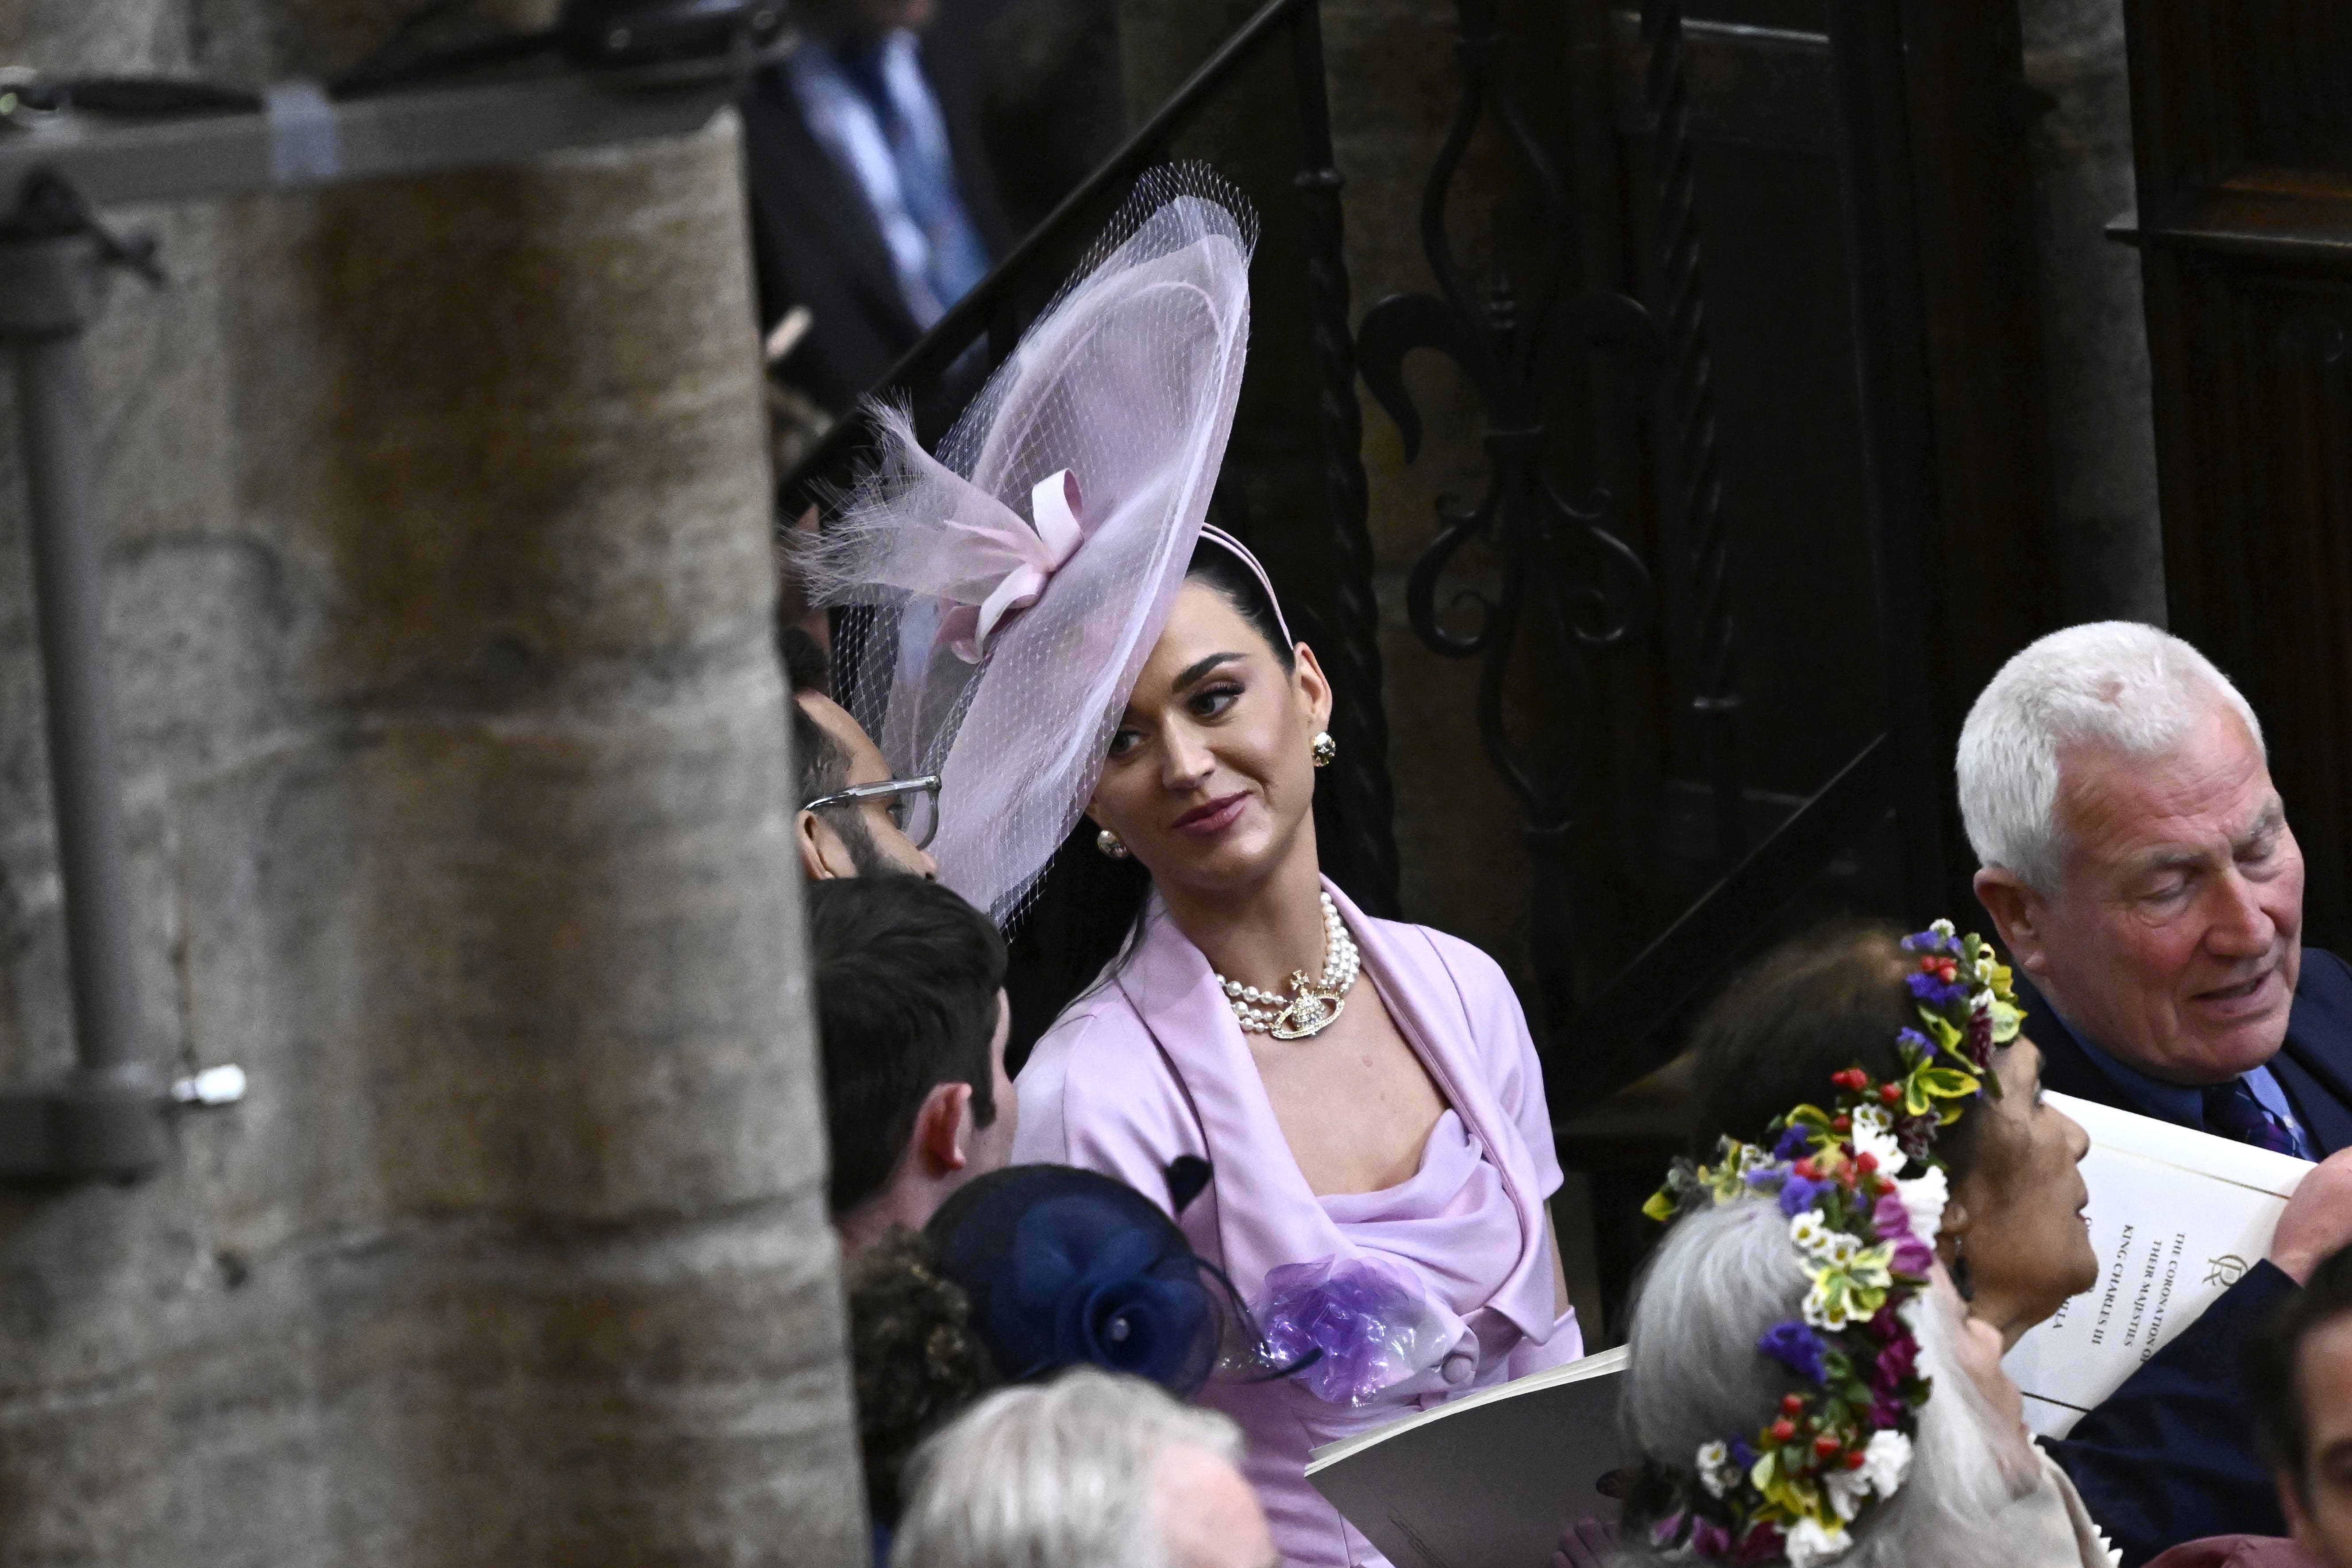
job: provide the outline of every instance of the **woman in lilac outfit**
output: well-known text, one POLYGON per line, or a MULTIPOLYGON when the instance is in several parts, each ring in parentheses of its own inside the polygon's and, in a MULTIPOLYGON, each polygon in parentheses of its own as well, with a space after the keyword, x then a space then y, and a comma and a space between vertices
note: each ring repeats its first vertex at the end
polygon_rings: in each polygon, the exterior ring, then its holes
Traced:
POLYGON ((1308 1450, 1467 1392, 1578 1357, 1582 1346, 1543 1205, 1559 1184, 1539 1068, 1518 1002, 1496 963, 1477 949, 1432 930, 1365 917, 1319 870, 1312 798, 1333 699, 1310 648, 1291 639, 1255 560, 1213 530, 1200 543, 1171 614, 1124 708, 1087 811, 1105 850, 1150 872, 1128 947, 1043 1037, 1018 1078, 1021 1121, 1014 1158, 1088 1166, 1164 1198, 1169 1165, 1188 1154, 1209 1163, 1209 1189, 1180 1216, 1195 1250, 1223 1267, 1285 1352, 1326 1352, 1307 1375, 1272 1383, 1215 1383, 1202 1396, 1239 1420, 1249 1436, 1246 1464, 1291 1568, 1386 1562, 1303 1479, 1308 1450), (1343 1338, 1350 1330, 1376 1340, 1377 1359, 1343 1338))
POLYGON ((899 417, 881 421, 881 458, 803 563, 812 602, 864 607, 843 622, 838 692, 904 779, 938 779, 940 877, 1014 932, 1015 949, 1076 971, 1014 998, 1055 1021, 1020 1073, 1017 1159, 1066 1163, 1121 1178, 1178 1215, 1190 1242, 1252 1302, 1279 1357, 1314 1362, 1285 1381, 1214 1383, 1202 1397, 1237 1417, 1249 1436, 1247 1465, 1291 1568, 1384 1562, 1305 1481, 1312 1447, 1581 1352, 1544 1205, 1559 1184, 1539 1068, 1518 1004, 1491 959, 1438 932, 1367 918, 1321 876, 1312 810, 1316 766, 1330 758, 1331 693, 1311 651, 1290 637, 1261 568, 1237 542, 1202 525, 1240 390, 1255 219, 1236 193, 1197 167, 1147 177, 1088 259, 932 455, 899 417))

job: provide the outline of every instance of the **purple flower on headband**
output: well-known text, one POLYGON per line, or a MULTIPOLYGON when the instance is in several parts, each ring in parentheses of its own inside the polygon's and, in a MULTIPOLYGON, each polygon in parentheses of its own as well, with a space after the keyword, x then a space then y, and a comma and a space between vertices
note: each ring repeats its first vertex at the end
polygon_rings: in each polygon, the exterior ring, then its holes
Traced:
POLYGON ((1280 1361, 1296 1362, 1316 1357, 1295 1374, 1318 1398, 1339 1405, 1363 1405, 1381 1391, 1434 1365, 1446 1348, 1444 1329, 1422 1291, 1395 1270, 1370 1258, 1343 1259, 1336 1257, 1315 1263, 1285 1265, 1269 1272, 1256 1313, 1266 1342, 1280 1361))
POLYGON ((1780 1191, 1779 1206, 1784 1215, 1792 1217, 1814 1208, 1823 1194, 1835 1184, 1828 1181, 1809 1179, 1791 1172, 1780 1191))
POLYGON ((1965 999, 1967 993, 1966 985, 1957 980, 1947 982, 1926 971, 1915 971, 1906 977, 1906 983, 1911 993, 1916 999, 1932 1008, 1942 1009, 1965 999))
POLYGON ((1729 1532, 1721 1526, 1702 1519, 1693 1523, 1689 1542, 1690 1548, 1695 1553, 1717 1561, 1728 1560, 1732 1543, 1729 1532))
POLYGON ((1784 1131, 1773 1150, 1774 1158, 1782 1161, 1792 1161, 1804 1156, 1811 1151, 1811 1136, 1806 1128, 1792 1124, 1784 1131))
POLYGON ((1824 1347, 1818 1334, 1801 1320, 1790 1320, 1772 1326, 1757 1342, 1757 1350, 1776 1360, 1806 1381, 1818 1385, 1824 1382, 1824 1347))
POLYGON ((1913 1047, 1924 1057, 1932 1057, 1936 1048, 1924 1034, 1914 1028, 1906 1027, 1898 1031, 1896 1041, 1899 1047, 1907 1046, 1913 1047))
POLYGON ((1927 1278, 1936 1259, 1930 1246, 1914 1234, 1908 1210, 1898 1194, 1891 1190, 1878 1197, 1872 1213, 1872 1222, 1878 1240, 1895 1244, 1891 1262, 1895 1271, 1918 1278, 1927 1278))
POLYGON ((1730 1459, 1743 1471, 1751 1468, 1758 1456, 1753 1448, 1743 1440, 1735 1439, 1730 1442, 1728 1449, 1730 1459))
POLYGON ((1872 1386, 1875 1392, 1891 1393, 1913 1374, 1916 1365, 1917 1345, 1916 1339, 1907 1332, 1900 1332, 1883 1346, 1876 1359, 1872 1379, 1872 1386))
POLYGON ((1896 1427, 1906 1412, 1901 1388, 1916 1372, 1917 1342, 1909 1332, 1900 1331, 1880 1349, 1870 1380, 1872 1394, 1871 1425, 1879 1429, 1896 1427))
POLYGON ((1747 1173, 1745 1179, 1748 1187, 1761 1192, 1777 1192, 1790 1173, 1785 1167, 1767 1165, 1755 1168, 1747 1173))

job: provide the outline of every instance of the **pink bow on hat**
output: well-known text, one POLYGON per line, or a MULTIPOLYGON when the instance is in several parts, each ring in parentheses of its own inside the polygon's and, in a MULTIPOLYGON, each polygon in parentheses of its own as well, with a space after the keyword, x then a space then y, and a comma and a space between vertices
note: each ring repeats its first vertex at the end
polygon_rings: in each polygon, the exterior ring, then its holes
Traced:
POLYGON ((1005 616, 1035 602, 1049 578, 1069 560, 1085 538, 1076 517, 1081 494, 1073 471, 1064 468, 1038 482, 1030 491, 1034 529, 1024 527, 1008 509, 997 508, 988 529, 992 541, 1018 558, 979 605, 961 605, 943 619, 939 636, 967 663, 978 664, 993 632, 1005 616))

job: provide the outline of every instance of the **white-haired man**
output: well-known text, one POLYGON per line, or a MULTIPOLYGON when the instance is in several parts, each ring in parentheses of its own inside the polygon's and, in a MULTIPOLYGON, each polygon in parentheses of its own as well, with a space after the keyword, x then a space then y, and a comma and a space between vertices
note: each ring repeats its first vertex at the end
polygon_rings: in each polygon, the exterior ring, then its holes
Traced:
POLYGON ((908 1466, 907 1501, 892 1548, 892 1568, 1280 1568, 1263 1510, 1235 1467, 1240 1430, 1223 1415, 1184 1406, 1153 1384, 1081 1368, 1046 1384, 1005 1388, 982 1401, 920 1447, 908 1466))
POLYGON ((2262 1318, 2351 1236, 2352 1077, 2352 965, 2301 943, 2303 861, 2269 773, 2259 721, 2240 692, 2192 646, 2151 626, 2101 622, 2052 633, 2013 657, 1979 696, 1962 728, 1957 768, 1963 818, 1980 863, 1974 885, 2014 960, 2047 1088, 2309 1159, 2338 1154, 2308 1176, 2274 1237, 2271 1253, 2051 1450, 2131 1566, 2179 1542, 2225 1534, 2283 1535, 2285 1524, 2254 1441, 2254 1411, 2238 1367, 2262 1318))
POLYGON ((1966 826, 1981 865, 1974 885, 2013 957, 2048 1007, 2034 1009, 2049 1088, 2313 1160, 2352 1145, 2352 965, 2301 943, 2304 862, 2270 774, 2259 721, 2242 695, 2191 645, 2148 626, 2101 622, 2052 633, 2012 658, 1977 700, 1960 733, 1958 787, 1966 826))

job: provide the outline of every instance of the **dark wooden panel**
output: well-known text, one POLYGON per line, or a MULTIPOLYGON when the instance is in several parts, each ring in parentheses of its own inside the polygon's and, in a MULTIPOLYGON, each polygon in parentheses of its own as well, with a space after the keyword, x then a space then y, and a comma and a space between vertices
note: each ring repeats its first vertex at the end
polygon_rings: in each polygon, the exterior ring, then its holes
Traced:
MULTIPOLYGON (((1886 723, 1856 388, 1825 7, 1816 2, 1766 8, 1726 3, 1699 8, 1685 27, 1701 226, 1741 649, 1743 758, 1752 784, 1809 794, 1861 740, 1886 723)), ((1930 630, 1933 723, 1948 742, 1974 694, 2012 651, 2056 624, 2058 583, 2055 560, 2053 502, 2026 136, 2030 117, 2013 0, 1908 0, 1902 9, 1913 179, 1903 246, 1915 247, 1927 322, 1934 502, 1925 549, 1944 605, 1930 630)), ((1612 16, 1618 129, 1638 151, 1650 132, 1645 50, 1634 12, 1612 16)), ((1957 811, 1947 811, 1948 861, 1964 869, 1957 811)), ((1969 899, 1956 868, 1948 901, 1969 899)))
POLYGON ((2265 721, 2275 774, 2308 862, 2305 940, 2340 949, 2352 937, 2352 16, 2340 0, 2130 0, 2127 8, 2146 289, 2171 624, 2236 679, 2265 721))
POLYGON ((2221 183, 2251 165, 2352 173, 2352 6, 2329 0, 2128 0, 2126 17, 2130 40, 2137 151, 2142 179, 2161 193, 2221 183))
POLYGON ((2156 253, 2147 266, 2163 482, 2168 595, 2173 625, 2237 680, 2265 722, 2275 775, 2311 868, 2306 898, 2306 939, 2335 949, 2352 942, 2352 864, 2345 829, 2352 816, 2352 268, 2297 268, 2227 253, 2156 253))

